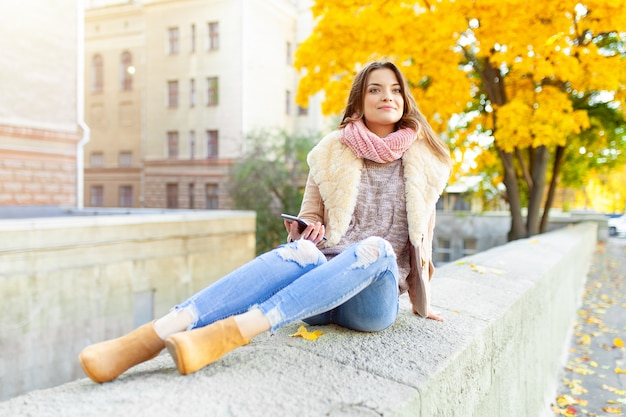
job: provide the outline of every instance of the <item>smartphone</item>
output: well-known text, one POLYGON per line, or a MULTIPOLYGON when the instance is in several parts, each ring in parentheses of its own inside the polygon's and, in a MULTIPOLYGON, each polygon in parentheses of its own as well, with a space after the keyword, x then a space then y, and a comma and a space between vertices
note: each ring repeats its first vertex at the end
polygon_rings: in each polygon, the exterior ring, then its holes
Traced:
POLYGON ((298 227, 299 233, 302 233, 308 225, 308 223, 304 220, 296 216, 285 214, 284 213, 280 216, 284 219, 290 222, 296 221, 298 223, 298 227))

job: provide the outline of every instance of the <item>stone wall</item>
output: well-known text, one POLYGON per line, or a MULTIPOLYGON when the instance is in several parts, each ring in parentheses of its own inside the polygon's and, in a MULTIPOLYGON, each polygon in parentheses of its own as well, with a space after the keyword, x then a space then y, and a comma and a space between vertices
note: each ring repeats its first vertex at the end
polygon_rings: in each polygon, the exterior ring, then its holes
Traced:
POLYGON ((157 214, 69 216, 50 218, 0 220, 0 293, 3 299, 0 308, 0 401, 34 389, 54 386, 84 376, 76 359, 78 353, 89 344, 121 335, 139 325, 164 314, 174 305, 252 258, 255 253, 255 216, 252 212, 204 211, 157 214))
POLYGON ((562 358, 597 242, 597 222, 588 222, 499 246, 439 268, 432 284, 434 309, 446 319, 442 322, 418 318, 412 313, 406 294, 401 297, 399 317, 391 327, 381 332, 367 333, 352 331, 336 326, 315 326, 325 332, 315 342, 292 337, 302 322, 289 324, 271 335, 266 334, 192 375, 180 376, 167 352, 130 370, 111 383, 98 385, 85 378, 53 388, 34 392, 0 403, 0 413, 17 417, 55 413, 68 417, 148 415, 155 417, 178 415, 189 417, 215 416, 284 416, 489 417, 493 416, 532 417, 548 415, 562 358))

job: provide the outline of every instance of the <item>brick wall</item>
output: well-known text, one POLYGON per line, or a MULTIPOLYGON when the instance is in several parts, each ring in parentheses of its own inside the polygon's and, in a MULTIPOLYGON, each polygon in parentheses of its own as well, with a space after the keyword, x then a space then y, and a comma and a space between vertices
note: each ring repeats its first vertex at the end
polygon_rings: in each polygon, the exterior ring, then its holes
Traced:
POLYGON ((29 128, 20 128, 8 126, 0 126, 0 201, 0 205, 7 206, 49 205, 66 206, 72 206, 76 204, 76 146, 81 136, 77 133, 68 133, 29 128))

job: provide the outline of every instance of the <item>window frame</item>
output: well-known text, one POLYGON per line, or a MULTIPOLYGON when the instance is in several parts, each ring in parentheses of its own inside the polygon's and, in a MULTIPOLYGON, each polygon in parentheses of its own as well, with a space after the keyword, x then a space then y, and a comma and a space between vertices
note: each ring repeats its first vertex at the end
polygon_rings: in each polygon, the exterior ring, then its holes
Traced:
POLYGON ((178 26, 174 27, 168 27, 167 47, 167 51, 169 55, 175 55, 179 54, 180 48, 180 32, 178 26))
POLYGON ((119 202, 119 207, 133 207, 133 189, 132 185, 125 184, 119 186, 118 192, 119 202))
POLYGON ((178 200, 179 198, 178 183, 166 183, 166 208, 171 209, 175 209, 179 208, 179 204, 178 200))
POLYGON ((104 153, 101 151, 92 151, 90 155, 90 167, 93 168, 100 168, 104 167, 104 153))
POLYGON ((214 129, 207 129, 205 134, 206 152, 206 159, 217 159, 219 154, 219 134, 218 130, 214 129))
POLYGON ((102 93, 104 85, 104 62, 103 58, 101 54, 95 54, 92 58, 92 66, 91 70, 92 74, 91 87, 91 93, 102 93))
POLYGON ((132 63, 132 55, 129 51, 124 51, 120 57, 120 91, 132 91, 133 87, 133 72, 134 74, 132 63))
POLYGON ((132 157, 132 151, 120 151, 118 155, 118 166, 121 167, 132 167, 133 160, 132 157))
POLYGON ((216 76, 206 77, 206 105, 210 107, 219 105, 219 78, 216 76))
POLYGON ((167 159, 173 160, 174 159, 178 159, 179 155, 179 135, 178 131, 167 131, 167 144, 166 142, 167 149, 167 159))
POLYGON ((96 185, 91 185, 90 190, 90 207, 104 207, 104 185, 98 184, 94 184, 96 185))
POLYGON ((215 183, 205 183, 205 208, 211 210, 215 210, 219 209, 219 184, 215 183))
POLYGON ((219 49, 219 21, 212 21, 207 23, 207 51, 215 51, 219 49))
POLYGON ((167 80, 167 107, 173 109, 178 108, 179 104, 179 85, 178 80, 167 80))

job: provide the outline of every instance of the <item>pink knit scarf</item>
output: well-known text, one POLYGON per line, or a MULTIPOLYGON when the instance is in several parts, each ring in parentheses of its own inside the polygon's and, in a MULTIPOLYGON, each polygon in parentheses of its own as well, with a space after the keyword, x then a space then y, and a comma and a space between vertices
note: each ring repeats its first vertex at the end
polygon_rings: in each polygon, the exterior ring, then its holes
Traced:
POLYGON ((360 158, 364 158, 379 163, 384 163, 393 161, 399 159, 416 139, 416 132, 410 128, 404 128, 393 132, 384 138, 381 138, 369 130, 365 125, 361 119, 348 123, 342 131, 342 142, 352 149, 355 155, 360 158))

